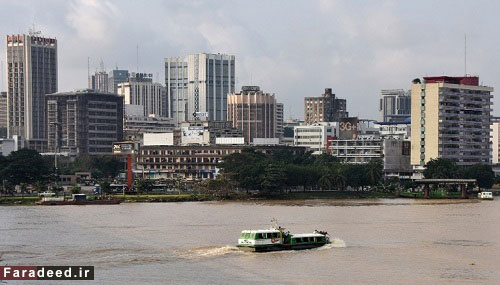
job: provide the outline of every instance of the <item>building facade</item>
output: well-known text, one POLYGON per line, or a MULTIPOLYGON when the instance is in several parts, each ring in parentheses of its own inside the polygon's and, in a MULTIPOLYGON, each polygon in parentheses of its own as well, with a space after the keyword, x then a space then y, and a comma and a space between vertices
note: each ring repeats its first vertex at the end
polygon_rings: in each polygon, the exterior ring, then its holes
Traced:
POLYGON ((167 116, 172 117, 177 122, 192 120, 195 113, 202 113, 210 120, 226 120, 227 116, 227 94, 235 92, 235 58, 233 55, 217 54, 208 54, 202 53, 179 57, 165 58, 165 79, 168 107, 167 116))
POLYGON ((6 39, 7 84, 8 136, 19 135, 25 139, 29 148, 44 151, 47 145, 46 134, 46 124, 45 117, 46 113, 45 104, 45 95, 57 92, 58 77, 57 66, 57 40, 54 38, 43 37, 35 33, 27 35, 8 35, 6 39))
POLYGON ((422 81, 418 79, 413 80, 411 92, 411 164, 417 169, 422 169, 425 164, 432 159, 441 158, 446 158, 454 160, 460 165, 469 165, 479 163, 490 163, 491 156, 490 143, 490 134, 491 102, 493 87, 479 86, 479 77, 457 77, 442 76, 438 77, 424 77, 422 81))
POLYGON ((141 106, 142 110, 142 116, 154 115, 160 117, 167 117, 166 110, 166 100, 165 87, 158 83, 153 83, 152 74, 136 73, 132 73, 128 81, 118 84, 117 94, 124 97, 124 103, 127 105, 141 106))
POLYGON ((494 166, 499 164, 500 144, 500 117, 495 117, 497 118, 492 118, 491 125, 490 133, 492 153, 492 158, 491 162, 494 166))
POLYGON ((118 90, 118 84, 121 83, 127 82, 129 78, 129 74, 128 70, 124 70, 114 69, 116 70, 111 70, 108 76, 108 92, 110 93, 117 94, 118 90))
POLYGON ((313 154, 321 154, 327 151, 327 144, 329 139, 332 139, 338 136, 338 122, 324 122, 311 125, 294 126, 294 131, 293 146, 305 147, 313 151, 313 154))
POLYGON ((379 109, 381 117, 382 122, 395 122, 407 120, 411 115, 411 92, 400 89, 388 89, 386 90, 381 90, 381 95, 379 109))
POLYGON ((187 121, 183 122, 179 125, 181 134, 181 145, 211 145, 215 144, 217 138, 228 138, 243 137, 241 130, 234 128, 230 121, 204 121, 195 120, 191 121, 187 121))
POLYGON ((89 88, 99 93, 110 93, 109 90, 109 82, 108 75, 109 74, 104 71, 99 71, 92 75, 90 79, 90 84, 89 88))
MULTIPOLYGON (((236 153, 241 153, 243 149, 248 148, 248 146, 240 145, 218 145, 196 146, 181 146, 155 145, 153 146, 141 146, 138 157, 137 163, 138 173, 142 170, 147 173, 155 179, 182 179, 190 181, 196 181, 204 179, 214 179, 219 171, 219 164, 225 156, 236 153)), ((268 154, 285 149, 289 149, 296 153, 304 153, 304 148, 278 146, 251 146, 256 151, 268 154)))
POLYGON ((335 94, 333 94, 331 88, 326 88, 325 91, 326 92, 319 97, 305 97, 305 113, 304 119, 306 124, 312 124, 322 122, 334 122, 339 121, 340 118, 345 118, 349 116, 346 107, 346 99, 341 99, 337 98, 335 94))
POLYGON ((257 86, 243 86, 241 92, 228 95, 227 102, 227 120, 231 122, 234 127, 242 131, 244 137, 247 143, 252 143, 254 138, 274 138, 276 134, 276 100, 274 94, 265 93, 257 86))
POLYGON ((362 164, 367 163, 374 159, 383 159, 383 143, 382 139, 378 138, 357 138, 359 139, 342 140, 332 139, 328 141, 328 150, 331 155, 338 158, 341 162, 345 163, 362 164))
POLYGON ((82 90, 82 91, 58 93, 47 95, 47 111, 48 148, 49 152, 66 152, 76 154, 111 154, 113 142, 123 141, 123 98, 114 94, 108 94, 98 93, 92 90, 82 90))
POLYGON ((7 116, 7 92, 0 92, 0 138, 6 138, 7 136, 7 129, 8 125, 7 116))
POLYGON ((276 132, 275 137, 278 138, 282 138, 284 130, 283 131, 284 119, 284 107, 283 103, 276 103, 276 116, 275 114, 276 120, 276 132))

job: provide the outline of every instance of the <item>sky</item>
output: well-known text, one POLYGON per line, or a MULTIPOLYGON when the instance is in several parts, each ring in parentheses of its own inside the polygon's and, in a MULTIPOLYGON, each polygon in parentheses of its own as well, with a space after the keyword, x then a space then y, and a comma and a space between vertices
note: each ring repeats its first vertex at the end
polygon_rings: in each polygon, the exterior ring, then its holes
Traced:
MULTIPOLYGON (((62 0, 29 1, 25 0, 0 0, 0 32, 3 36, 0 52, 5 69, 5 35, 26 33, 34 25, 43 35, 58 38, 59 91, 68 91, 87 87, 87 66, 89 57, 91 73, 100 67, 101 59, 107 72, 115 67, 153 74, 158 81, 164 83, 164 58, 202 52, 231 54, 236 56, 236 90, 243 85, 259 85, 265 92, 274 93, 278 101, 285 104, 285 118, 303 118, 303 104, 305 96, 320 96, 326 88, 332 88, 338 97, 347 99, 347 108, 351 115, 367 119, 379 119, 378 102, 381 89, 409 89, 412 79, 426 76, 447 75, 451 76, 478 75, 483 85, 499 88, 500 47, 500 1, 359 1, 353 0, 339 1, 315 0, 303 1, 210 1, 62 0), (467 35, 467 70, 465 71, 464 39, 467 35)), ((494 115, 500 115, 500 98, 494 97, 494 115)), ((1 80, 0 89, 5 91, 5 79, 1 80)))

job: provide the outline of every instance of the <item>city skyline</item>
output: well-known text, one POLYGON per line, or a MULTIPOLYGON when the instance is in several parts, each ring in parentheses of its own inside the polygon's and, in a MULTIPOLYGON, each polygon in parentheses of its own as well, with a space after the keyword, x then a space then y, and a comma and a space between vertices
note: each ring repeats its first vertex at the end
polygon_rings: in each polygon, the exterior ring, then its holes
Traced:
MULTIPOLYGON (((418 5, 388 1, 370 3, 354 2, 290 2, 256 3, 236 3, 227 6, 224 2, 153 2, 143 7, 128 1, 43 1, 20 1, 4 4, 0 15, 5 21, 0 30, 5 35, 26 33, 32 24, 45 36, 58 38, 59 91, 87 88, 87 57, 91 58, 91 74, 99 67, 101 58, 107 71, 117 67, 134 71, 153 73, 157 82, 164 82, 164 58, 194 53, 222 53, 236 55, 236 90, 243 85, 257 85, 276 94, 277 99, 285 104, 285 117, 303 118, 302 102, 304 97, 319 96, 325 88, 331 88, 338 97, 347 99, 347 110, 354 116, 373 119, 379 119, 377 107, 381 89, 409 89, 413 78, 442 75, 459 76, 464 75, 464 35, 467 34, 467 74, 480 76, 484 85, 496 87, 500 81, 495 75, 494 66, 500 59, 494 48, 500 43, 500 37, 495 30, 496 21, 493 13, 500 4, 483 2, 472 6, 464 1, 423 2, 418 5), (419 17, 423 12, 426 16, 424 23, 419 17), (137 65, 137 49, 140 58, 137 65), (366 108, 367 104, 375 107, 366 108)), ((5 45, 1 45, 0 52, 5 55, 5 45)), ((5 90, 6 83, 3 77, 1 89, 5 90)), ((500 114, 493 106, 493 115, 500 114)))

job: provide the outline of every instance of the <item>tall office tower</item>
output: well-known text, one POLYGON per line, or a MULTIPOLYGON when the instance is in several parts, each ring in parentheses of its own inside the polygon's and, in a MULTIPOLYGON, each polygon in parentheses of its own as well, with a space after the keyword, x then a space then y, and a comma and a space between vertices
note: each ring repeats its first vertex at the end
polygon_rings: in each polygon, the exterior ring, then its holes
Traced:
POLYGON ((0 92, 0 138, 6 138, 7 136, 7 92, 0 92))
POLYGON ((283 133, 284 115, 284 107, 283 103, 276 103, 276 116, 275 114, 276 122, 276 132, 275 137, 279 138, 283 137, 283 133))
POLYGON ((174 118, 174 121, 178 122, 190 120, 194 117, 205 117, 209 120, 226 120, 227 116, 227 94, 235 92, 235 58, 233 55, 215 54, 208 54, 202 53, 179 57, 165 58, 165 80, 167 93, 168 107, 168 116, 174 118))
POLYGON ((312 124, 320 122, 332 122, 339 121, 340 118, 345 118, 349 116, 346 110, 346 99, 342 99, 336 98, 336 95, 332 93, 332 88, 325 88, 325 93, 320 97, 305 97, 305 124, 312 124))
POLYGON ((274 94, 265 93, 261 91, 259 86, 243 86, 241 92, 228 95, 227 108, 227 120, 232 122, 233 126, 241 130, 247 143, 252 143, 254 138, 274 138, 276 134, 276 102, 274 94))
POLYGON ((381 90, 381 96, 380 101, 379 110, 381 114, 381 118, 382 122, 398 122, 407 120, 411 115, 411 92, 400 89, 390 89, 388 90, 381 90))
POLYGON ((46 96, 47 102, 47 113, 48 149, 51 152, 67 152, 75 154, 112 154, 112 142, 122 141, 123 137, 123 97, 113 94, 109 94, 99 93, 92 90, 85 90, 83 91, 69 92, 50 94, 46 96))
POLYGON ((117 93, 118 94, 124 97, 124 101, 126 108, 131 106, 130 105, 141 108, 142 114, 134 114, 143 116, 154 115, 161 117, 166 117, 165 111, 166 113, 165 103, 166 105, 165 87, 158 83, 153 83, 152 74, 140 73, 132 73, 128 81, 129 82, 119 83, 117 93))
POLYGON ((411 95, 411 164, 417 170, 422 168, 429 160, 439 158, 446 158, 454 160, 460 165, 469 165, 479 163, 490 163, 490 129, 492 96, 493 88, 479 85, 479 77, 456 77, 440 76, 438 77, 424 77, 422 82, 419 78, 412 81, 411 95))
POLYGON ((129 74, 128 70, 122 70, 114 69, 116 70, 111 70, 108 76, 108 92, 111 93, 117 94, 118 86, 119 83, 127 82, 129 78, 129 74))
POLYGON ((104 71, 99 71, 92 75, 91 77, 91 81, 90 79, 91 84, 90 89, 97 91, 95 92, 104 93, 110 93, 108 84, 109 84, 108 74, 104 71))
POLYGON ((28 147, 40 151, 44 151, 47 143, 46 136, 45 111, 45 95, 57 92, 57 41, 53 38, 42 37, 37 33, 31 33, 28 35, 7 35, 6 61, 7 63, 7 79, 8 87, 7 91, 8 121, 8 137, 18 135, 25 139, 28 147))

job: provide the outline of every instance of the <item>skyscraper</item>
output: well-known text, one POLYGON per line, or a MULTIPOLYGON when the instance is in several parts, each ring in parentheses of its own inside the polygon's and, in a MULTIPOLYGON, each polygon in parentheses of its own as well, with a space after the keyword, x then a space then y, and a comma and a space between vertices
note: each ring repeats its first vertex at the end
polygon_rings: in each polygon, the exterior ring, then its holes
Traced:
POLYGON ((114 69, 116 70, 111 70, 108 76, 108 92, 116 94, 118 89, 118 84, 120 83, 127 82, 129 77, 129 73, 128 70, 122 70, 114 69))
POLYGON ((276 116, 275 114, 276 122, 276 133, 275 137, 280 138, 284 137, 283 136, 283 132, 284 116, 284 107, 283 103, 276 103, 276 116))
POLYGON ((99 71, 92 75, 91 78, 91 84, 90 89, 94 90, 99 93, 112 93, 110 92, 109 91, 109 82, 108 75, 109 74, 104 71, 99 71))
POLYGON ((396 122, 403 121, 407 119, 411 116, 411 92, 400 89, 391 89, 389 90, 381 90, 381 94, 379 110, 381 114, 381 118, 382 122, 396 122))
POLYGON ((489 164, 491 151, 490 146, 490 131, 492 87, 480 86, 478 77, 458 77, 441 76, 437 77, 424 77, 422 81, 418 79, 413 80, 411 95, 411 163, 416 170, 421 169, 429 160, 439 158, 446 158, 454 160, 460 165, 469 165, 479 163, 489 164))
POLYGON ((46 134, 45 111, 45 95, 57 92, 57 40, 53 38, 42 37, 37 33, 32 33, 28 35, 7 35, 6 59, 7 65, 7 82, 8 136, 18 135, 25 139, 28 147, 40 151, 44 151, 47 145, 46 134))
POLYGON ((247 143, 252 143, 254 138, 274 138, 276 134, 276 100, 274 94, 265 93, 261 91, 259 86, 243 86, 240 93, 229 94, 227 107, 228 111, 227 120, 232 122, 233 126, 234 127, 241 130, 247 143))
POLYGON ((207 117, 208 120, 226 120, 227 114, 227 93, 234 93, 235 87, 235 58, 233 55, 215 54, 208 54, 202 53, 179 57, 165 58, 165 81, 167 94, 168 108, 168 116, 173 118, 177 122, 191 120, 197 113, 207 117))
POLYGON ((165 87, 158 83, 153 83, 152 74, 138 73, 132 73, 128 81, 127 82, 119 83, 117 93, 118 94, 124 97, 124 102, 126 107, 130 105, 140 106, 142 110, 142 116, 155 115, 159 117, 166 117, 165 111, 166 109, 164 105, 166 104, 165 87))
POLYGON ((8 127, 7 120, 7 92, 0 92, 0 138, 6 138, 7 136, 7 125, 8 127))
POLYGON ((346 99, 337 98, 335 94, 333 94, 331 88, 325 88, 325 93, 320 97, 305 97, 305 102, 304 106, 305 110, 305 124, 312 124, 322 122, 332 122, 339 121, 340 118, 344 118, 348 117, 348 113, 346 110, 346 99))

